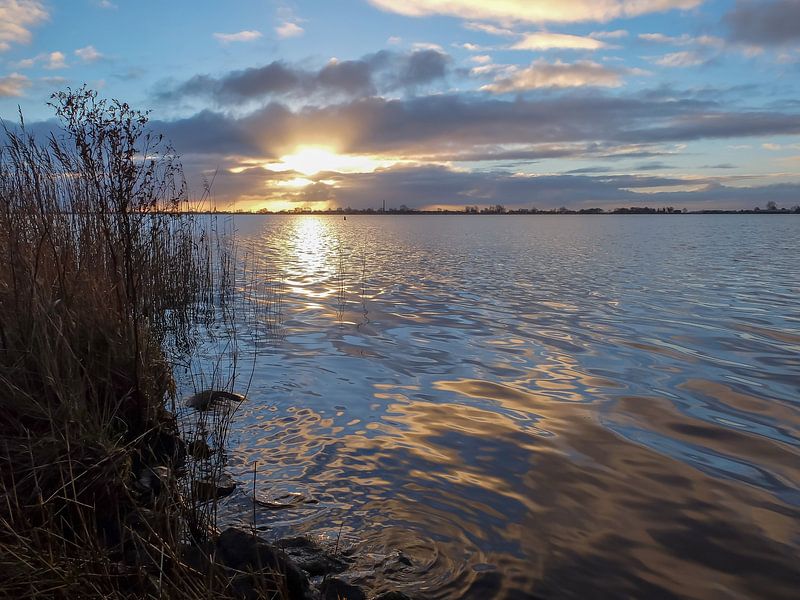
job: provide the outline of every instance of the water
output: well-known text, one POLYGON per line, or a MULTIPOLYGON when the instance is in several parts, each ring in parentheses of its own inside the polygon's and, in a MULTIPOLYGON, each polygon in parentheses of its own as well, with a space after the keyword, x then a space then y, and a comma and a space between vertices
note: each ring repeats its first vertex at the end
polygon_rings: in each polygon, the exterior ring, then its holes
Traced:
POLYGON ((800 218, 763 216, 479 217, 448 216, 362 217, 236 217, 240 245, 254 255, 262 271, 283 281, 281 338, 259 348, 249 395, 233 427, 231 468, 243 485, 227 506, 228 512, 249 523, 250 464, 258 460, 257 496, 275 498, 291 490, 319 502, 285 510, 257 510, 258 525, 269 538, 305 532, 358 558, 351 575, 372 590, 399 589, 427 598, 795 598, 800 588, 800 218))

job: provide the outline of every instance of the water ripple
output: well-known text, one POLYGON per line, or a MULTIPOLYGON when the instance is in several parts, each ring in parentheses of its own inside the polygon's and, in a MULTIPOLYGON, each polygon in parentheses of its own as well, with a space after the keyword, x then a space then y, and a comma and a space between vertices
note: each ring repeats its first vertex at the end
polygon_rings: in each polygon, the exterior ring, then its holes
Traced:
POLYGON ((753 217, 478 217, 247 217, 237 221, 240 236, 266 271, 282 279, 282 335, 257 355, 249 401, 235 421, 231 468, 244 485, 228 502, 228 518, 247 521, 252 509, 248 490, 252 461, 259 461, 257 493, 269 498, 296 491, 318 503, 257 512, 258 527, 273 537, 303 531, 356 557, 352 577, 374 591, 400 589, 426 598, 637 597, 682 598, 795 598, 800 585, 800 275, 800 247, 783 242, 800 238, 800 219, 753 217))

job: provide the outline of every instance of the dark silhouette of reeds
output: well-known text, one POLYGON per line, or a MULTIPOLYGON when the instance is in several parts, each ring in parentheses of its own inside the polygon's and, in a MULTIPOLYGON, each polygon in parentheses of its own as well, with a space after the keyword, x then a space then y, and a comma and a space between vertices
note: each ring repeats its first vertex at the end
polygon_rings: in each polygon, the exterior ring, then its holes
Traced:
MULTIPOLYGON (((192 561, 207 548, 217 504, 195 496, 181 469, 186 453, 175 417, 173 366, 192 351, 198 328, 212 323, 235 301, 235 251, 212 236, 206 223, 182 212, 188 201, 179 161, 167 143, 147 130, 147 116, 121 102, 100 100, 95 92, 82 88, 52 95, 52 105, 64 129, 45 141, 36 141, 25 129, 21 114, 19 126, 3 125, 6 140, 0 151, 0 500, 0 589, 2 597, 71 598, 224 598, 232 595, 230 574, 214 566, 213 556, 192 561)), ((222 452, 190 460, 190 469, 221 469, 222 452)), ((230 426, 230 415, 200 425, 214 430, 219 444, 230 426)), ((281 597, 275 578, 262 580, 264 597, 281 597)))

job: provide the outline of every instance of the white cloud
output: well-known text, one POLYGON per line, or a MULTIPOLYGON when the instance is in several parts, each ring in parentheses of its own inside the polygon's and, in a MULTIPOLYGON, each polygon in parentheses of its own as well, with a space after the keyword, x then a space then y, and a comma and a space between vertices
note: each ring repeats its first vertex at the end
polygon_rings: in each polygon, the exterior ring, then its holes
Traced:
POLYGON ((391 36, 387 39, 387 43, 391 45, 397 45, 401 43, 402 42, 402 38, 398 36, 391 36))
POLYGON ((24 75, 17 73, 10 73, 12 74, 0 78, 0 97, 18 97, 23 95, 24 89, 30 86, 30 80, 24 75))
POLYGON ((606 47, 605 42, 588 37, 566 34, 542 32, 524 34, 520 40, 511 46, 511 49, 518 50, 532 50, 537 51, 541 50, 564 49, 596 50, 606 47))
POLYGON ((434 15, 446 15, 468 19, 484 20, 506 24, 518 22, 536 23, 549 22, 572 22, 593 21, 604 22, 623 17, 633 17, 649 13, 678 9, 690 9, 699 6, 704 0, 559 0, 456 0, 369 0, 372 4, 384 10, 415 17, 434 15))
POLYGON ((34 57, 20 60, 13 64, 15 68, 22 69, 28 69, 40 64, 42 68, 49 70, 56 70, 68 67, 65 54, 59 51, 54 51, 47 53, 42 53, 34 57))
POLYGON ((589 86, 610 87, 619 87, 622 83, 622 77, 623 71, 613 69, 592 61, 579 61, 575 63, 565 63, 561 61, 550 63, 544 60, 537 60, 526 68, 512 68, 509 75, 502 76, 490 84, 481 87, 480 89, 496 93, 503 93, 543 88, 560 88, 589 86))
POLYGON ((299 36, 304 33, 304 29, 295 23, 287 21, 275 28, 277 35, 281 38, 286 38, 299 36))
POLYGON ((104 9, 114 9, 118 8, 116 4, 115 4, 109 0, 100 0, 97 2, 97 6, 104 9))
POLYGON ((427 42, 417 42, 412 44, 412 49, 417 50, 434 50, 440 52, 444 52, 443 48, 438 44, 427 42))
POLYGON ((470 30, 483 32, 488 34, 508 37, 516 35, 514 31, 506 28, 501 28, 490 24, 477 22, 468 22, 464 24, 465 28, 470 30))
POLYGON ((262 36, 261 32, 256 30, 245 30, 234 33, 214 33, 213 37, 224 44, 236 42, 247 42, 255 40, 262 36))
POLYGON ((49 15, 47 11, 39 0, 0 0, 0 52, 8 50, 13 43, 28 43, 31 38, 30 28, 37 25, 47 19, 49 15))
POLYGON ((91 45, 74 50, 74 54, 82 60, 86 62, 93 62, 98 60, 104 56, 91 45))
POLYGON ((44 68, 49 70, 53 70, 65 68, 68 66, 65 61, 65 55, 59 51, 55 51, 45 55, 45 61, 44 68))
POLYGON ((660 33, 643 33, 638 36, 641 40, 653 43, 667 44, 679 46, 686 46, 693 45, 718 48, 724 47, 725 42, 721 38, 706 35, 695 37, 684 34, 680 36, 670 36, 660 33))
POLYGON ((652 62, 661 66, 670 67, 687 67, 700 65, 707 62, 707 58, 699 53, 692 51, 678 51, 680 52, 669 53, 657 58, 652 59, 652 62))
POLYGON ((608 31, 596 31, 589 34, 589 37, 595 38, 608 39, 618 39, 626 37, 630 34, 627 30, 619 29, 618 30, 608 31))
POLYGON ((477 55, 470 57, 470 61, 480 64, 486 64, 491 62, 491 56, 489 55, 477 55))

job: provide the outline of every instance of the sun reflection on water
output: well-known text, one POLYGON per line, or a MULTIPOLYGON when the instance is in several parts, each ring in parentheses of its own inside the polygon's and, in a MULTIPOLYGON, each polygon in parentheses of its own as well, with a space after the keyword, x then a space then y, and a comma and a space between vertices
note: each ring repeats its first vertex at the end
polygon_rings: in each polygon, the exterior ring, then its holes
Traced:
POLYGON ((321 298, 328 297, 333 291, 332 287, 324 284, 335 274, 336 267, 333 257, 336 243, 328 221, 319 217, 305 216, 293 221, 288 243, 284 245, 280 261, 288 269, 289 283, 292 290, 306 296, 321 298))

